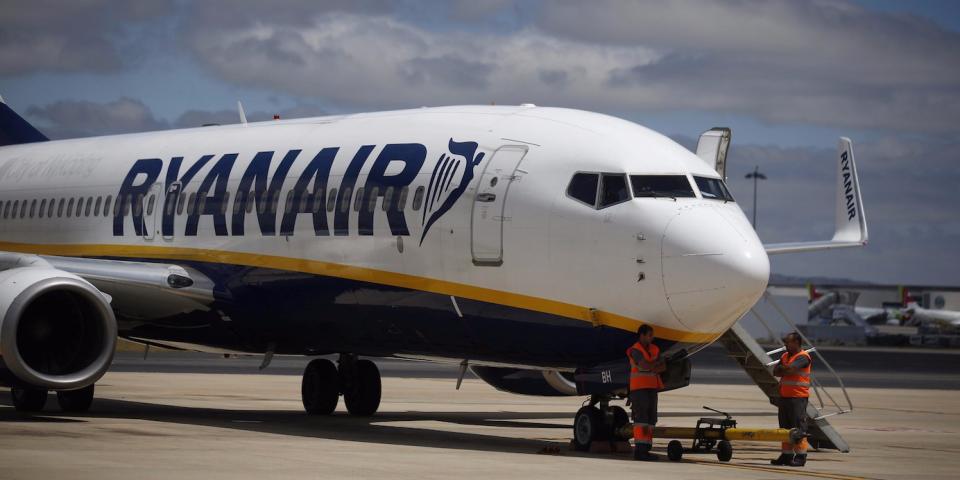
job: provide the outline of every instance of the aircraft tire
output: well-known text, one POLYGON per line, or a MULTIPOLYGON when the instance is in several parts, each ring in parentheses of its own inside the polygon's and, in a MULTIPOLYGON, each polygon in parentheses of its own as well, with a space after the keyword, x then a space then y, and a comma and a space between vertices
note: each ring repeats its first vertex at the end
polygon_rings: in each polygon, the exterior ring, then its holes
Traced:
POLYGON ((301 396, 305 412, 311 415, 330 415, 335 411, 339 400, 340 391, 339 384, 339 375, 336 367, 329 359, 313 359, 306 367, 303 376, 301 386, 301 396))
POLYGON ((353 382, 355 386, 352 392, 344 392, 344 400, 349 413, 356 416, 371 416, 377 411, 381 398, 382 387, 380 374, 376 365, 371 360, 357 360, 355 368, 355 377, 353 382))
POLYGON ((38 412, 43 410, 47 399, 48 394, 47 390, 29 388, 11 387, 11 394, 12 402, 16 410, 22 412, 38 412))
POLYGON ((81 389, 68 391, 58 391, 57 396, 58 404, 63 412, 78 413, 87 412, 91 407, 94 397, 94 385, 90 385, 81 389))
POLYGON ((628 414, 622 407, 616 406, 611 407, 613 422, 610 428, 608 438, 612 439, 617 438, 619 430, 631 422, 628 414))
POLYGON ((573 427, 574 433, 573 439, 575 449, 579 451, 589 451, 593 441, 604 440, 602 432, 603 430, 603 417, 600 410, 591 406, 584 406, 576 413, 573 427))

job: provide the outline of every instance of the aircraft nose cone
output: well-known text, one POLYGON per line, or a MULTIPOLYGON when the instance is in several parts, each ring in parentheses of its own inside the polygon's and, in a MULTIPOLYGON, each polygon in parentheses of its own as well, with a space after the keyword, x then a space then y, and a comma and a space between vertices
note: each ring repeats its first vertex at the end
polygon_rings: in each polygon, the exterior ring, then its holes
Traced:
POLYGON ((662 247, 663 282, 667 300, 678 321, 692 331, 706 333, 721 333, 730 327, 757 301, 766 288, 769 277, 769 260, 762 245, 750 226, 737 226, 728 215, 722 215, 716 207, 699 205, 684 209, 670 221, 665 229, 662 247))

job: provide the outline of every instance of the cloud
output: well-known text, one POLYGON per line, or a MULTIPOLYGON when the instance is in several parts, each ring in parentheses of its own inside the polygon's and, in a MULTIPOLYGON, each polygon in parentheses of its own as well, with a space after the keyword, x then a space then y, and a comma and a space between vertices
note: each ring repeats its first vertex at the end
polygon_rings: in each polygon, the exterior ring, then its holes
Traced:
POLYGON ((609 86, 626 91, 658 91, 663 102, 648 103, 652 107, 718 110, 747 113, 770 122, 919 131, 955 131, 954 119, 960 117, 960 33, 944 30, 930 21, 904 14, 878 13, 844 1, 634 2, 609 0, 598 2, 559 2, 540 10, 535 24, 549 34, 599 45, 644 45, 663 54, 656 62, 625 66, 610 71, 609 86))
MULTIPOLYGON (((713 111, 746 115, 768 123, 925 132, 954 132, 960 113, 960 35, 911 15, 874 12, 847 2, 745 2, 549 2, 519 6, 496 1, 473 5, 455 4, 436 7, 446 15, 416 24, 380 2, 311 10, 296 2, 279 12, 263 9, 241 18, 200 15, 186 26, 183 42, 209 71, 225 81, 334 102, 347 110, 458 103, 508 103, 531 102, 606 111, 649 110, 713 111), (500 28, 504 16, 531 19, 515 28, 500 28)), ((429 5, 415 4, 414 10, 430 10, 429 5)))
POLYGON ((164 129, 168 128, 168 124, 156 118, 147 106, 139 100, 124 97, 112 102, 100 103, 86 101, 64 100, 40 107, 32 106, 25 111, 28 121, 37 122, 38 128, 53 139, 73 138, 109 134, 128 133, 164 129))
POLYGON ((27 6, 24 2, 8 1, 0 2, 0 16, 3 20, 3 27, 0 31, 0 75, 20 75, 43 71, 48 72, 116 72, 125 66, 121 51, 123 43, 134 27, 167 14, 171 11, 172 2, 165 0, 140 0, 118 2, 107 0, 90 0, 82 2, 64 2, 49 0, 32 0, 27 6))
MULTIPOLYGON (((239 123, 239 114, 237 110, 224 110, 214 111, 190 110, 180 115, 172 124, 172 128, 190 128, 213 124, 223 125, 239 123)), ((283 119, 302 118, 327 115, 326 111, 319 107, 311 105, 300 105, 280 110, 273 113, 261 111, 246 112, 248 122, 264 121, 273 119, 273 115, 277 114, 283 119)))
MULTIPOLYGON (((25 113, 26 119, 35 125, 51 139, 62 139, 163 130, 174 128, 191 128, 211 124, 230 124, 239 123, 239 114, 237 110, 222 110, 216 111, 190 110, 181 114, 172 122, 156 117, 150 108, 140 100, 124 97, 117 100, 105 103, 71 100, 62 100, 43 106, 30 106, 25 113)), ((322 108, 309 104, 302 104, 272 112, 254 111, 246 113, 248 121, 253 122, 271 120, 276 113, 284 119, 320 116, 327 114, 322 108)))
MULTIPOLYGON (((384 17, 337 13, 316 16, 310 25, 293 28, 280 24, 259 23, 240 28, 222 29, 210 24, 191 33, 188 42, 200 61, 220 78, 243 85, 264 87, 357 108, 379 108, 457 103, 509 103, 532 102, 587 106, 590 97, 604 96, 606 72, 620 65, 650 62, 654 57, 646 48, 610 47, 599 50, 583 44, 543 36, 531 31, 522 31, 507 35, 487 33, 431 30, 384 17)), ((602 101, 608 105, 617 104, 620 100, 611 96, 602 101)))

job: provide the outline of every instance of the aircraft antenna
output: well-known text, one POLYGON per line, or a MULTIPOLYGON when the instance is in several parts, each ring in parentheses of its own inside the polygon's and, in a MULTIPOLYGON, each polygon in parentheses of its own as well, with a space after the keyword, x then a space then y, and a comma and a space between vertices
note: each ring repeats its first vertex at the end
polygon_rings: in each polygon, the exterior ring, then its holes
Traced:
POLYGON ((247 125, 247 121, 244 109, 241 102, 239 100, 237 103, 238 111, 240 119, 240 123, 244 125, 247 125))

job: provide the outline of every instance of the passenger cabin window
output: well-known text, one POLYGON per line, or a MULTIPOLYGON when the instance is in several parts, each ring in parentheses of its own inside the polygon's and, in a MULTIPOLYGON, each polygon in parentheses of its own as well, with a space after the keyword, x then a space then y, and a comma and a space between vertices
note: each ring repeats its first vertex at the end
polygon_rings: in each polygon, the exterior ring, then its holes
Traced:
POLYGON ((408 195, 409 187, 405 186, 400 190, 400 197, 398 203, 395 208, 397 212, 405 210, 408 195))
POLYGON ((425 188, 419 185, 415 191, 413 200, 412 205, 412 210, 416 211, 420 210, 423 202, 425 188))
POLYGON ((735 201, 722 180, 718 178, 711 178, 695 176, 694 178, 703 198, 706 199, 710 199, 728 201, 735 201))
POLYGON ((572 198, 592 207, 596 206, 598 186, 599 174, 593 173, 578 173, 573 176, 568 187, 567 194, 572 198))
POLYGON ((668 197, 672 198, 685 197, 696 197, 687 177, 683 175, 631 175, 630 178, 633 191, 634 197, 668 197))

